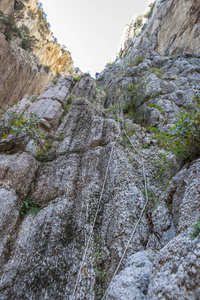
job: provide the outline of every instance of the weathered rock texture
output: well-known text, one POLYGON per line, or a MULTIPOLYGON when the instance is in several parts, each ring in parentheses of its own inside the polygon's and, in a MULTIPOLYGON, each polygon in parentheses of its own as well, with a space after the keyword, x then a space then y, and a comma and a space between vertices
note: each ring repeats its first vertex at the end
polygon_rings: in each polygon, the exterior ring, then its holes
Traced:
POLYGON ((1 11, 6 14, 12 14, 14 11, 14 6, 15 0, 0 0, 0 11, 1 11))
MULTIPOLYGON (((30 215, 22 221, 19 234, 17 238, 18 242, 13 246, 13 252, 6 255, 6 244, 2 257, 9 261, 4 272, 1 298, 18 298, 25 299, 29 296, 39 300, 48 295, 49 299, 56 297, 68 299, 72 292, 75 282, 77 272, 94 218, 102 188, 111 151, 117 138, 121 140, 117 123, 112 119, 106 117, 102 111, 91 104, 87 99, 91 94, 95 96, 95 83, 88 77, 75 84, 71 77, 61 80, 54 86, 50 85, 40 98, 43 98, 51 90, 51 101, 56 104, 64 105, 64 94, 56 99, 56 91, 59 86, 61 91, 66 86, 65 94, 68 98, 70 92, 76 94, 76 98, 71 105, 69 113, 65 115, 62 109, 61 114, 56 113, 53 117, 55 131, 54 135, 64 140, 54 147, 52 154, 55 158, 39 167, 37 175, 33 181, 31 189, 24 189, 21 193, 21 185, 26 180, 26 186, 31 187, 28 179, 32 175, 26 176, 27 167, 17 164, 12 175, 5 171, 16 159, 12 156, 2 156, 2 162, 6 158, 7 163, 2 166, 2 180, 4 184, 9 184, 9 188, 15 188, 16 194, 20 203, 28 193, 33 201, 37 202, 41 209, 36 218, 30 215), (17 258, 11 262, 7 255, 13 255, 17 258), (58 126, 61 116, 63 119, 62 123, 58 126), (84 98, 80 98, 84 89, 84 98), (32 274, 27 282, 27 275, 32 274), (10 283, 14 288, 9 289, 10 283), (25 173, 20 172, 21 167, 25 173), (21 273, 17 275, 20 267, 21 273), (26 281, 26 286, 21 283, 26 281), (12 182, 15 177, 17 181, 12 182), (42 269, 40 266, 42 260, 42 269)), ((103 198, 93 234, 83 272, 84 272, 76 298, 81 300, 84 296, 93 299, 98 293, 102 294, 101 287, 101 275, 110 277, 123 250, 131 230, 135 223, 144 204, 144 196, 134 182, 135 175, 122 147, 119 143, 114 148, 103 198), (95 268, 98 269, 99 274, 95 274, 95 268)), ((134 239, 134 243, 129 250, 130 254, 143 248, 139 241, 147 237, 148 230, 147 221, 143 218, 141 227, 134 239)), ((42 119, 46 117, 46 112, 40 102, 45 101, 51 110, 49 103, 50 98, 36 100, 28 109, 32 112, 37 113, 42 119)), ((32 158, 31 166, 33 176, 37 166, 32 158)), ((13 204, 10 208, 13 214, 17 207, 13 204)), ((30 101, 27 97, 22 103, 21 109, 25 108, 24 101, 30 101)), ((19 113, 21 102, 15 107, 19 113)), ((21 155, 29 157, 24 151, 21 155)), ((4 242, 8 234, 6 230, 4 242)), ((5 259, 1 265, 5 265, 5 259)), ((13 222, 17 220, 13 218, 13 222)))
POLYGON ((200 33, 200 9, 198 1, 188 0, 184 1, 178 0, 157 0, 151 17, 148 19, 144 28, 135 39, 131 35, 126 43, 124 51, 128 51, 129 47, 133 47, 134 52, 148 51, 150 49, 157 51, 161 55, 175 55, 173 54, 188 52, 200 55, 199 47, 200 33))
POLYGON ((41 93, 42 91, 49 82, 51 78, 51 73, 46 73, 43 68, 39 70, 38 66, 41 64, 38 58, 32 54, 18 47, 13 43, 8 43, 5 38, 3 34, 0 33, 0 70, 1 74, 0 83, 0 94, 1 92, 0 106, 5 105, 9 105, 13 103, 13 102, 17 102, 26 94, 32 95, 41 93))
MULTIPOLYGON (((147 96, 147 99, 143 101, 138 100, 138 104, 135 109, 135 118, 140 124, 143 120, 143 123, 148 126, 156 126, 163 132, 167 132, 171 126, 175 123, 181 107, 187 108, 194 107, 197 102, 193 100, 200 88, 200 59, 194 56, 187 58, 186 56, 182 55, 174 57, 165 57, 159 56, 156 52, 150 51, 150 53, 144 57, 136 56, 131 61, 129 56, 122 60, 118 60, 116 64, 104 71, 99 79, 100 84, 105 86, 105 90, 109 92, 106 97, 106 106, 112 104, 116 105, 118 99, 124 102, 128 96, 126 93, 126 86, 137 83, 138 79, 141 85, 138 89, 138 97, 142 99, 140 93, 144 90, 149 96, 149 101, 147 96)), ((132 98, 129 96, 130 102, 132 98)))
MULTIPOLYGON (((134 49, 130 50, 129 55, 108 67, 95 82, 89 75, 75 78, 71 75, 54 79, 38 97, 26 96, 13 107, 8 110, 9 115, 15 113, 24 116, 27 120, 29 115, 36 114, 40 119, 38 123, 47 138, 46 142, 47 152, 39 153, 38 148, 45 143, 37 133, 35 139, 21 128, 21 133, 15 134, 15 128, 8 134, 9 117, 3 113, 0 124, 0 202, 1 206, 0 221, 1 230, 0 235, 0 300, 27 299, 39 300, 46 299, 86 300, 112 299, 135 300, 168 299, 200 299, 200 205, 199 180, 200 158, 185 164, 174 154, 161 148, 154 134, 148 127, 158 127, 164 134, 175 123, 181 109, 194 112, 198 107, 200 84, 200 59, 196 56, 178 55, 174 57, 160 56, 153 50, 149 50, 144 57, 135 56, 134 49), (135 98, 135 107, 130 118, 125 110, 123 115, 123 104, 135 98), (126 248, 127 250, 116 276, 112 277, 126 248), (128 93, 136 83, 137 87, 132 94, 128 93), (135 233, 127 247, 129 240, 134 229, 135 233), (146 195, 149 201, 146 206, 146 195)), ((161 2, 165 5, 173 1, 161 2)))
POLYGON ((43 64, 49 66, 54 73, 58 72, 64 75, 68 75, 73 73, 75 74, 73 61, 70 52, 66 50, 60 45, 53 40, 55 40, 44 15, 43 9, 39 7, 40 1, 36 0, 31 0, 27 1, 23 1, 25 7, 19 13, 23 13, 23 17, 17 23, 18 26, 24 24, 30 29, 30 34, 34 36, 37 40, 34 46, 33 51, 34 54, 37 55, 43 64))
POLYGON ((0 91, 1 93, 0 106, 9 105, 22 99, 24 95, 40 94, 50 81, 53 73, 49 72, 49 68, 56 74, 60 73, 64 75, 82 73, 79 71, 74 71, 73 61, 69 52, 63 49, 58 43, 54 42, 54 38, 47 24, 42 8, 39 8, 39 1, 35 0, 31 0, 29 1, 17 1, 19 2, 10 1, 0 2, 0 30, 3 34, 0 33, 0 41, 1 45, 0 52, 0 72, 1 76, 0 81, 0 91), (19 33, 21 31, 22 36, 23 27, 24 26, 25 30, 29 30, 29 36, 24 41, 24 49, 29 50, 33 49, 33 54, 22 49, 22 38, 19 33), (35 39, 35 43, 29 44, 28 40, 32 35, 35 39))
MULTIPOLYGON (((92 234, 75 294, 75 299, 101 299, 108 286, 142 210, 145 204, 143 169, 140 155, 133 152, 130 144, 124 141, 120 126, 113 118, 112 110, 103 111, 105 93, 97 89, 95 82, 89 77, 84 77, 78 82, 70 75, 50 84, 36 100, 27 96, 12 109, 19 113, 36 113, 52 141, 48 156, 42 158, 45 162, 37 162, 33 142, 26 137, 20 147, 5 148, 5 143, 11 144, 10 138, 3 140, 5 153, 13 153, 8 156, 2 153, 0 163, 1 196, 7 202, 3 204, 2 227, 1 266, 2 281, 0 291, 1 299, 71 299, 84 251, 92 229, 92 234), (21 215, 23 201, 29 199, 38 205, 39 211, 36 216, 31 214, 21 215), (106 174, 107 175, 100 204, 99 202, 106 174), (96 211, 99 206, 98 214, 95 222, 96 211)), ((180 165, 174 155, 158 148, 155 138, 139 125, 132 126, 132 121, 126 119, 131 142, 138 150, 144 145, 149 145, 149 149, 140 150, 144 158, 148 187, 151 191, 149 210, 144 214, 127 251, 126 258, 123 262, 119 273, 111 284, 105 299, 116 299, 121 295, 122 299, 161 299, 167 295, 182 296, 184 289, 185 300, 199 294, 198 275, 192 276, 198 273, 198 256, 192 256, 192 251, 198 252, 198 237, 194 240, 188 237, 189 227, 199 220, 198 166, 200 161, 195 162, 188 168, 184 168, 173 178, 166 191, 167 181, 180 169, 180 165), (171 264, 181 261, 171 253, 170 247, 174 247, 174 251, 177 255, 177 246, 180 252, 180 243, 182 243, 183 258, 179 272, 175 271, 171 277, 171 264), (192 273, 188 271, 187 275, 190 285, 186 287, 186 281, 182 280, 186 268, 194 265, 192 273), (167 268, 162 267, 161 259, 170 252, 167 268), (163 289, 163 276, 172 282, 168 289, 163 289), (154 281, 158 277, 159 286, 154 281), (157 205, 153 204, 156 197, 157 205), (158 261, 161 266, 157 268, 158 261)), ((166 91, 174 92, 165 83, 165 79, 158 79, 154 77, 152 87, 166 86, 166 91)), ((150 63, 163 62, 161 57, 153 56, 145 60, 150 63)), ((171 60, 165 60, 166 72, 170 76, 171 60)), ((134 81, 134 76, 124 74, 124 79, 134 81)), ((187 59, 181 58, 180 66, 187 64, 187 59)), ((137 68, 147 70, 144 61, 137 68)), ((106 89, 112 91, 112 86, 108 85, 106 89)), ((109 69, 111 79, 114 71, 109 69)), ((182 81, 189 75, 185 72, 182 81)))

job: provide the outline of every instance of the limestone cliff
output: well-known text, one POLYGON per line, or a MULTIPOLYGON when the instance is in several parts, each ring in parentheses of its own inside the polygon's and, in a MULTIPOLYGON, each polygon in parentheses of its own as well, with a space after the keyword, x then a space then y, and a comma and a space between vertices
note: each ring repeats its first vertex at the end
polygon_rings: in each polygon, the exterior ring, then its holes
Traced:
POLYGON ((73 73, 75 74, 73 61, 70 52, 66 50, 60 45, 56 42, 50 29, 50 25, 47 21, 46 16, 38 0, 31 0, 27 1, 23 1, 24 7, 20 11, 20 18, 17 24, 18 28, 23 24, 28 27, 30 31, 30 35, 33 35, 36 39, 33 49, 33 53, 38 56, 41 62, 45 65, 49 66, 54 73, 58 72, 63 75, 68 75, 73 73))
MULTIPOLYGON (((0 251, 0 300, 28 299, 39 300, 45 299, 88 300, 115 300, 200 299, 200 151, 200 58, 194 54, 180 54, 173 56, 161 56, 151 48, 143 55, 137 53, 138 49, 129 45, 128 52, 112 64, 108 64, 96 81, 86 74, 75 78, 71 75, 54 79, 39 96, 26 96, 14 106, 0 111, 0 251)), ((188 43, 192 53, 196 49, 188 43)), ((163 5, 172 2, 166 0, 163 5)), ((141 52, 145 49, 142 43, 141 52)))
POLYGON ((142 51, 144 52, 150 49, 154 50, 161 55, 173 55, 186 52, 198 55, 200 54, 199 50, 200 30, 200 7, 198 1, 188 0, 184 1, 178 0, 158 0, 154 2, 155 6, 154 5, 149 9, 150 13, 146 12, 146 23, 142 16, 138 19, 144 22, 137 23, 135 20, 130 24, 127 38, 122 52, 127 53, 132 46, 135 52, 142 51), (133 36, 138 24, 144 27, 142 29, 139 33, 137 30, 137 35, 133 40, 133 36), (129 29, 133 28, 133 30, 129 29))
POLYGON ((1 11, 6 14, 12 14, 14 12, 14 8, 15 0, 0 0, 0 11, 1 11))
POLYGON ((41 93, 42 91, 49 82, 52 76, 50 72, 46 73, 42 66, 40 61, 37 57, 26 51, 18 47, 13 43, 8 43, 5 38, 3 34, 0 33, 0 71, 1 75, 0 82, 0 91, 1 95, 0 102, 0 107, 3 105, 10 105, 17 102, 26 94, 32 95, 41 93))
POLYGON ((17 1, 0 1, 0 38, 1 42, 0 55, 0 72, 1 76, 0 83, 0 89, 1 93, 0 106, 11 104, 18 101, 26 94, 39 94, 48 84, 53 77, 51 70, 54 74, 61 74, 65 75, 72 74, 80 74, 81 72, 74 71, 73 62, 70 53, 62 48, 59 44, 55 42, 52 33, 49 29, 43 10, 39 6, 39 2, 35 0, 25 1, 15 0, 17 1))

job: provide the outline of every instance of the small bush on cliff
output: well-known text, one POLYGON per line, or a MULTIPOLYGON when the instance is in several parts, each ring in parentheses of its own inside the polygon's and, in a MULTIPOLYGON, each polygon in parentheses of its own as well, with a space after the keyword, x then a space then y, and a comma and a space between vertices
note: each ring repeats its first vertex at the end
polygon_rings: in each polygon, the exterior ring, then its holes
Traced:
POLYGON ((35 44, 37 40, 36 39, 34 36, 30 36, 30 32, 28 27, 26 25, 22 24, 19 28, 15 26, 15 18, 12 16, 7 16, 3 18, 0 18, 0 22, 2 22, 5 26, 5 28, 1 30, 0 30, 5 36, 8 41, 12 40, 13 37, 17 37, 21 39, 21 43, 20 45, 23 49, 28 51, 32 51, 35 44))
POLYGON ((22 39, 21 43, 21 47, 25 50, 30 51, 32 51, 35 44, 37 40, 36 39, 34 36, 30 36, 30 32, 28 27, 24 24, 22 24, 19 28, 20 32, 20 36, 22 39))
POLYGON ((23 203, 22 207, 21 208, 20 214, 24 216, 25 214, 30 213, 34 215, 36 215, 38 212, 38 205, 33 201, 29 198, 27 198, 23 203))
POLYGON ((31 52, 32 50, 33 52, 33 48, 32 47, 35 42, 35 38, 33 37, 25 37, 27 38, 23 38, 21 44, 21 48, 23 48, 23 49, 31 52))
POLYGON ((200 231, 200 220, 198 220, 198 222, 192 226, 193 228, 193 230, 190 234, 190 236, 191 238, 195 238, 199 235, 200 231))
POLYGON ((161 133, 157 134, 161 144, 164 148, 173 152, 177 155, 184 161, 189 160, 189 161, 194 159, 200 155, 200 118, 199 103, 196 107, 198 110, 195 112, 189 112, 181 111, 178 119, 175 125, 170 129, 168 133, 164 134, 161 133))
POLYGON ((22 2, 24 1, 16 0, 15 0, 14 7, 15 10, 22 10, 25 6, 26 5, 22 2))
POLYGON ((7 111, 4 107, 0 112, 0 139, 11 139, 18 137, 25 137, 27 136, 34 141, 38 155, 46 153, 47 137, 45 133, 40 127, 41 122, 40 118, 36 115, 32 113, 28 115, 21 114, 15 113, 17 112, 7 111))
POLYGON ((131 68, 137 66, 143 62, 145 56, 143 55, 139 55, 132 61, 128 61, 128 62, 127 66, 131 68))
POLYGON ((78 77, 74 77, 74 80, 77 82, 79 82, 81 79, 79 76, 78 77))
POLYGON ((150 9, 148 13, 144 15, 145 18, 149 18, 148 19, 152 16, 153 12, 156 2, 152 2, 154 3, 150 3, 149 6, 150 9))
POLYGON ((134 34, 136 35, 139 30, 139 28, 140 30, 143 25, 143 23, 142 16, 139 16, 136 20, 133 25, 134 29, 134 34))
POLYGON ((2 16, 4 17, 0 18, 0 22, 4 24, 5 26, 5 28, 4 29, 0 29, 0 33, 1 31, 5 36, 6 40, 9 41, 12 39, 12 36, 16 36, 21 38, 21 33, 20 29, 15 26, 14 17, 9 15, 10 16, 2 16))
POLYGON ((123 103, 124 101, 123 109, 125 113, 130 113, 138 108, 138 107, 149 99, 149 97, 146 92, 146 84, 144 81, 144 79, 140 79, 140 78, 134 83, 132 83, 127 85, 125 90, 123 93, 123 103))
POLYGON ((155 74, 158 78, 162 79, 164 75, 162 73, 161 69, 157 68, 150 68, 149 71, 149 73, 151 73, 155 74))
POLYGON ((145 78, 140 78, 134 83, 128 84, 125 89, 126 90, 122 93, 123 109, 124 113, 129 115, 130 118, 134 120, 134 122, 139 123, 145 125, 148 118, 149 118, 150 114, 150 109, 142 109, 138 110, 139 107, 143 104, 149 100, 150 96, 146 91, 146 83, 147 85, 145 78))
POLYGON ((78 76, 79 77, 74 77, 75 81, 78 82, 83 78, 92 76, 89 74, 91 73, 84 73, 78 76))
POLYGON ((48 73, 49 73, 50 69, 50 66, 45 65, 44 67, 43 67, 45 72, 48 73))
POLYGON ((30 9, 29 9, 27 13, 29 17, 33 20, 35 20, 36 16, 34 12, 30 9))
POLYGON ((73 101, 73 97, 71 95, 69 98, 68 96, 67 103, 68 105, 72 103, 73 101))

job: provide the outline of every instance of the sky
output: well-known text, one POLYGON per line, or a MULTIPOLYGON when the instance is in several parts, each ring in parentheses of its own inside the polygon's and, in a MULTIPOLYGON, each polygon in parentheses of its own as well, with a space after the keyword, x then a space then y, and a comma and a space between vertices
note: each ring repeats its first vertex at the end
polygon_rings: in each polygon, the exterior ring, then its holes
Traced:
POLYGON ((119 50, 120 42, 125 27, 136 14, 142 14, 148 5, 149 0, 55 0, 42 0, 44 12, 47 14, 47 20, 51 25, 51 29, 59 44, 66 46, 68 51, 70 51, 74 62, 74 66, 79 68, 84 72, 88 72, 94 77, 95 72, 101 72, 107 63, 113 59, 118 51, 119 50))

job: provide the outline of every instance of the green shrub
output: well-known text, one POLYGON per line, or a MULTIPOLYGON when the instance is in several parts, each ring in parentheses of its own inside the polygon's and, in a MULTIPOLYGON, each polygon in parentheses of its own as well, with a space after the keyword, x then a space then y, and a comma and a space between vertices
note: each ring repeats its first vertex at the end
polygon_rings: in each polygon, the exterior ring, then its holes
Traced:
POLYGON ((56 78, 60 78, 62 76, 60 72, 56 71, 56 78))
POLYGON ((135 83, 128 84, 126 87, 124 92, 123 93, 123 98, 124 102, 123 109, 126 114, 127 111, 127 113, 135 110, 141 105, 146 102, 149 98, 149 97, 146 92, 146 84, 144 80, 139 78, 135 83))
POLYGON ((56 84, 58 80, 59 79, 55 77, 52 79, 52 83, 56 84))
POLYGON ((67 114, 69 111, 69 104, 68 104, 64 107, 64 110, 67 114))
POLYGON ((30 36, 30 32, 28 27, 26 25, 22 24, 19 28, 20 32, 20 34, 18 34, 22 39, 21 43, 21 47, 25 50, 30 51, 32 51, 35 44, 37 40, 36 39, 34 36, 30 36))
POLYGON ((53 145, 53 140, 48 138, 46 141, 46 149, 50 149, 53 145))
MULTIPOLYGON (((160 133, 156 135, 160 142, 160 145, 166 149, 171 151, 180 157, 183 161, 188 160, 192 160, 196 158, 200 155, 200 112, 199 110, 196 112, 187 112, 181 111, 178 119, 175 125, 170 129, 168 133, 164 134, 160 133)), ((199 106, 197 104, 197 109, 199 106)))
POLYGON ((136 28, 140 28, 142 25, 142 19, 139 18, 139 20, 138 18, 134 24, 135 29, 136 28))
POLYGON ((150 68, 149 71, 149 73, 151 73, 155 74, 158 78, 162 79, 163 77, 163 73, 162 75, 161 69, 157 68, 150 68))
POLYGON ((48 73, 49 73, 50 69, 50 66, 45 65, 44 67, 43 67, 45 72, 48 73))
POLYGON ((110 62, 106 64, 106 68, 108 69, 112 69, 114 67, 115 63, 116 62, 110 62))
POLYGON ((90 73, 84 73, 76 77, 74 77, 75 81, 78 82, 83 78, 91 76, 90 75, 90 73))
POLYGON ((15 10, 22 10, 25 6, 26 5, 22 2, 24 1, 16 0, 15 0, 14 7, 15 10))
POLYGON ((40 127, 41 120, 38 116, 32 113, 26 116, 23 114, 19 114, 15 112, 7 111, 4 107, 0 112, 0 138, 2 139, 6 139, 10 136, 8 135, 13 135, 17 137, 20 136, 25 136, 23 137, 29 136, 34 142, 37 146, 36 148, 37 150, 37 155, 44 154, 46 153, 46 139, 47 137, 45 133, 40 127))
POLYGON ((65 135, 63 134, 59 134, 59 135, 58 137, 59 141, 63 141, 65 139, 65 135))
POLYGON ((159 133, 160 131, 158 128, 154 127, 148 127, 147 130, 148 132, 153 133, 159 133))
POLYGON ((38 9, 37 11, 38 17, 40 21, 43 20, 43 9, 39 8, 38 9))
POLYGON ((52 80, 52 83, 56 84, 58 81, 58 80, 61 76, 61 75, 57 70, 56 74, 52 80))
POLYGON ((154 3, 150 3, 149 6, 150 9, 148 13, 144 15, 145 18, 149 18, 148 19, 152 16, 153 12, 156 2, 152 2, 154 3))
POLYGON ((28 15, 33 21, 36 17, 35 14, 30 8, 28 11, 28 15))
POLYGON ((143 21, 141 17, 139 16, 136 20, 133 25, 134 29, 134 33, 136 36, 136 34, 143 25, 143 21))
POLYGON ((140 28, 142 26, 143 22, 141 18, 137 18, 134 24, 133 25, 135 29, 140 28))
POLYGON ((73 97, 71 95, 67 100, 67 104, 71 104, 73 101, 73 97))
POLYGON ((151 174, 154 180, 160 183, 166 187, 168 187, 167 186, 169 182, 175 174, 176 173, 176 169, 172 162, 167 159, 167 155, 166 154, 161 152, 160 154, 159 152, 159 159, 157 160, 153 160, 154 165, 154 169, 155 171, 151 174))
POLYGON ((1 31, 5 36, 6 40, 9 41, 12 39, 12 36, 16 36, 22 38, 20 29, 15 26, 15 20, 13 16, 9 15, 10 16, 2 16, 4 17, 0 19, 0 23, 1 22, 5 25, 5 29, 4 30, 0 29, 0 33, 1 31))
POLYGON ((147 101, 149 100, 150 96, 150 95, 146 93, 146 82, 144 78, 138 78, 136 82, 127 85, 122 95, 123 102, 123 106, 122 106, 124 113, 128 115, 134 122, 139 123, 145 125, 147 121, 150 116, 151 110, 147 108, 141 109, 138 110, 139 107, 147 101))
POLYGON ((35 42, 35 38, 33 37, 26 37, 28 38, 23 38, 21 44, 21 48, 23 48, 23 49, 31 52, 32 50, 33 52, 33 48, 32 48, 35 42))
POLYGON ((136 57, 135 60, 129 63, 129 67, 132 67, 137 66, 143 62, 145 56, 144 55, 140 55, 136 57))
POLYGON ((148 104, 148 107, 152 108, 151 107, 155 108, 160 111, 164 116, 165 114, 165 112, 159 105, 155 104, 148 104))
POLYGON ((191 227, 193 227, 193 231, 190 233, 190 237, 193 238, 197 237, 199 235, 200 231, 200 220, 198 220, 198 222, 191 227))
POLYGON ((30 100, 32 101, 30 102, 35 102, 33 101, 37 100, 37 96, 32 96, 30 100))
POLYGON ((27 198, 23 203, 22 207, 21 208, 20 214, 23 215, 28 214, 26 213, 31 213, 35 215, 38 213, 38 205, 33 201, 29 198, 27 198))
POLYGON ((74 77, 74 79, 77 83, 78 82, 82 79, 81 78, 79 75, 78 77, 74 77))
POLYGON ((24 24, 22 24, 19 28, 21 31, 22 32, 25 34, 29 34, 30 32, 28 27, 24 24))
POLYGON ((91 75, 89 74, 91 73, 87 72, 80 75, 80 77, 81 79, 85 77, 89 77, 91 75))

